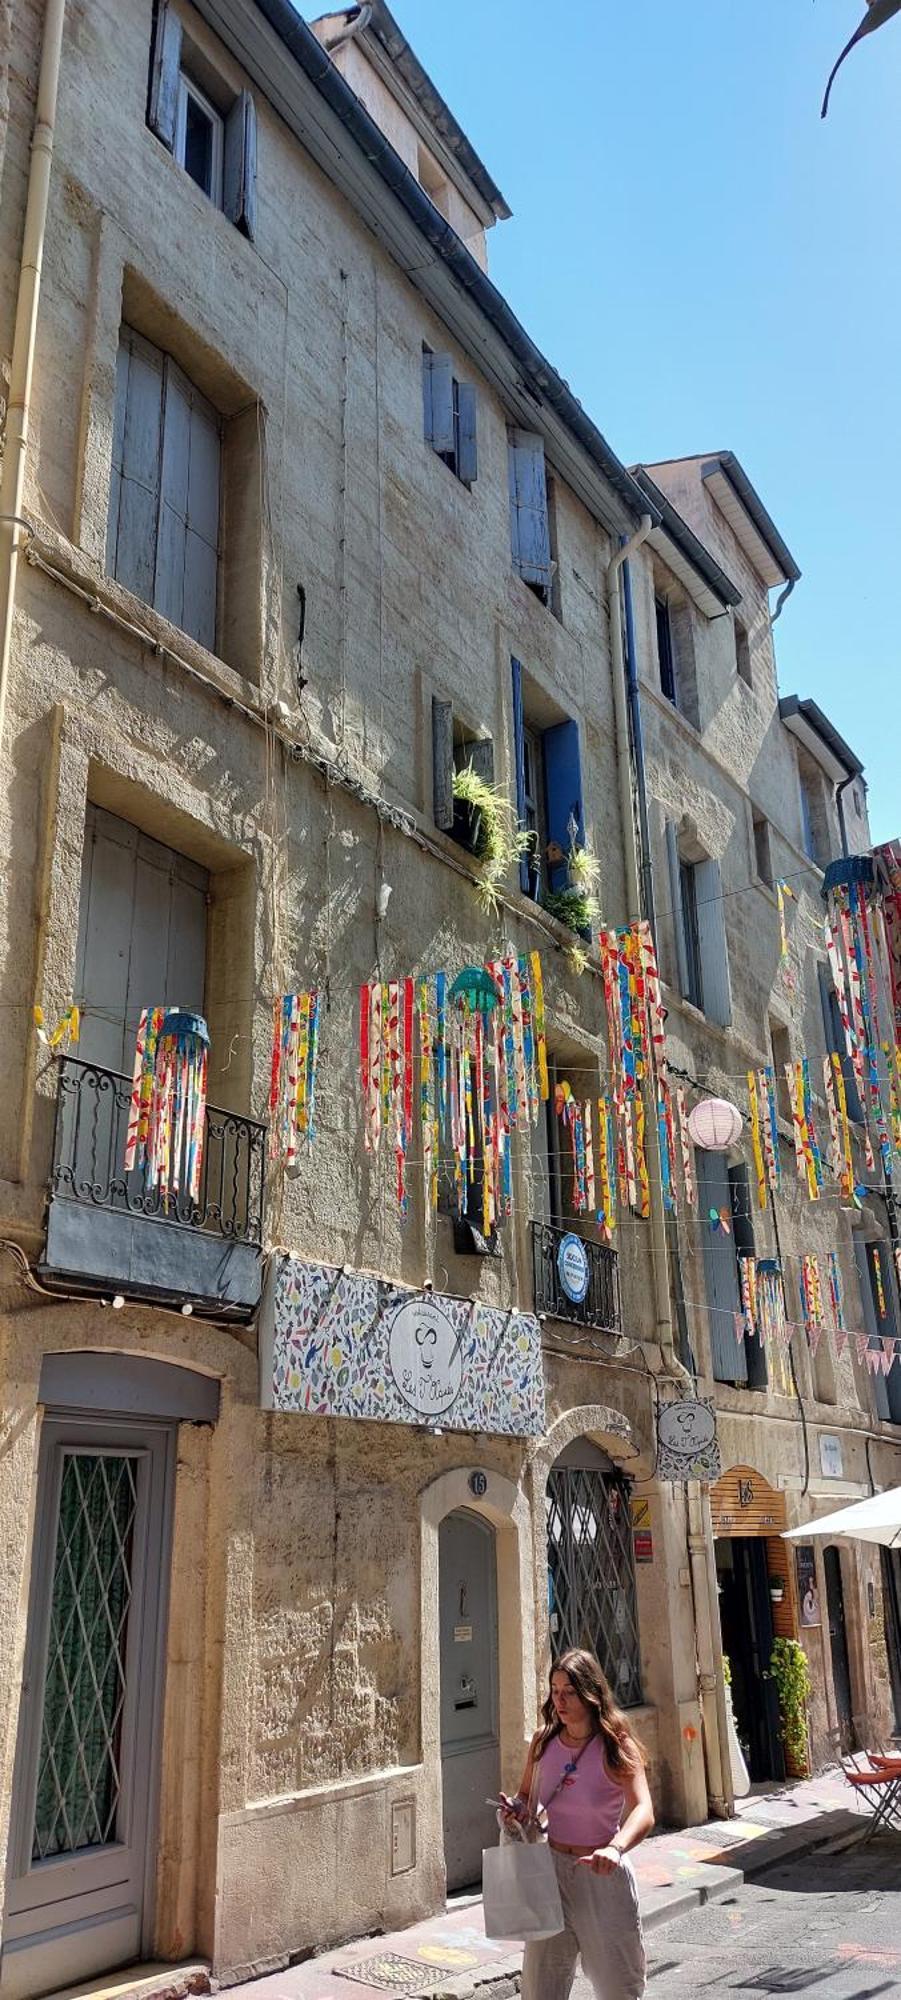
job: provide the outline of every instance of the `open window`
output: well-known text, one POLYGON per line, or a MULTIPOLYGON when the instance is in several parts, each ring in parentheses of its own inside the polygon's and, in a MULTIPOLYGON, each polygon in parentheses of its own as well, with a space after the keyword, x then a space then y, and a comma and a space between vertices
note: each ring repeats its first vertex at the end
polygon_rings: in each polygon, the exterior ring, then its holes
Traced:
POLYGON ((243 89, 236 97, 226 91, 206 60, 192 51, 172 0, 156 0, 152 35, 147 120, 152 131, 206 196, 252 241, 256 233, 257 141, 255 104, 251 93, 243 89))
POLYGON ((737 675, 749 688, 753 686, 753 677, 752 658, 748 628, 740 617, 734 616, 734 637, 737 675))
POLYGON ((768 887, 773 888, 773 868, 770 823, 762 813, 754 809, 752 813, 752 824, 755 870, 758 880, 768 887))
POLYGON ((424 439, 464 486, 470 487, 477 478, 476 391, 472 385, 460 381, 454 373, 453 361, 449 355, 435 353, 423 344, 422 364, 424 439))
POLYGON ((547 704, 531 689, 518 659, 511 659, 514 763, 519 826, 530 834, 530 847, 520 860, 520 888, 533 900, 567 886, 569 856, 573 848, 584 846, 585 835, 578 723, 571 719, 549 722, 547 704))
POLYGON ((452 701, 435 696, 432 700, 433 816, 436 827, 449 834, 471 853, 478 853, 479 833, 476 813, 454 794, 454 775, 470 765, 477 776, 490 786, 494 785, 494 746, 491 737, 475 734, 455 712, 452 701))

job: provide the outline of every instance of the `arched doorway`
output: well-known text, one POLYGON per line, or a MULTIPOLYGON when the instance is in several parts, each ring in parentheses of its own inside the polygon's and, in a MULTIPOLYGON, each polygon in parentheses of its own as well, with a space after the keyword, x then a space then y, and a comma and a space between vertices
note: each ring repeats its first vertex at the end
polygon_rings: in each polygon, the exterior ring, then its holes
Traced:
POLYGON ((585 1647, 597 1655, 610 1682, 615 1698, 625 1707, 642 1701, 640 1649, 633 1547, 630 1484, 597 1446, 584 1436, 568 1444, 551 1466, 547 1482, 548 1607, 552 1654, 558 1655, 572 1647, 585 1647))
POLYGON ((500 1776, 496 1538, 491 1522, 465 1507, 447 1515, 439 1526, 439 1614, 441 1753, 445 1861, 448 1890, 465 1888, 480 1882, 482 1849, 497 1839, 494 1815, 486 1801, 498 1795, 500 1776))

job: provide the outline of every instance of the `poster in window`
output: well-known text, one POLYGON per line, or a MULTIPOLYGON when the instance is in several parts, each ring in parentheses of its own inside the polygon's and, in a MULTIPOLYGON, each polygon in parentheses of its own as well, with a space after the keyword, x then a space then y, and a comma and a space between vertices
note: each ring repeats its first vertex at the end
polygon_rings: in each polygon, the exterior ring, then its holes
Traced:
POLYGON ((821 1623, 821 1617, 815 1563, 815 1553, 813 1545, 799 1544, 795 1550, 797 1583, 801 1626, 807 1628, 818 1627, 821 1623))

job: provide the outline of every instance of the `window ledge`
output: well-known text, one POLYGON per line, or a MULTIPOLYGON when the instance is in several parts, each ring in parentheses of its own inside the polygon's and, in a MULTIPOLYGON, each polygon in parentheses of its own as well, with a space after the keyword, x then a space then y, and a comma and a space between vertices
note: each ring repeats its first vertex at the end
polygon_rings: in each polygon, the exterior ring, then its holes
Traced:
POLYGON ((27 542, 24 552, 26 562, 32 557, 36 566, 51 565, 54 578, 85 593, 90 601, 88 609, 106 609, 114 617, 133 629, 136 643, 162 652, 175 663, 196 669, 208 682, 212 682, 225 699, 260 704, 261 683, 236 671, 107 574, 100 564, 41 521, 27 542))
POLYGON ((640 693, 649 695, 660 714, 673 721, 678 725, 689 741, 699 747, 703 747, 703 733, 698 725, 694 723, 676 703, 670 701, 660 688, 647 678, 641 677, 640 693))
POLYGON ((539 614, 552 620, 554 626, 562 631, 566 630, 562 617, 554 610, 552 603, 545 603, 512 566, 509 572, 510 591, 518 606, 522 605, 523 595, 539 614))

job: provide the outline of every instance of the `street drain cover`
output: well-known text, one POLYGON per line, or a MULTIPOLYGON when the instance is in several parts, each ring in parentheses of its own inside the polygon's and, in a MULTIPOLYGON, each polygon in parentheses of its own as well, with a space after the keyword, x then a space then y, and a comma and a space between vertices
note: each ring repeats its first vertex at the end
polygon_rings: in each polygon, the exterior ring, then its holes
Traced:
POLYGON ((690 1838, 722 1849, 747 1842, 748 1837, 744 1829, 732 1829, 711 1825, 700 1828, 692 1828, 690 1838))
POLYGON ((792 1970, 774 1968, 754 1982, 745 1979, 741 1982, 746 1990, 756 1990, 766 1993, 777 1994, 801 1992, 824 1981, 835 1968, 831 1964, 812 1970, 808 1968, 792 1970))
POLYGON ((388 1992, 421 1990, 439 1986, 450 1977, 452 1968, 448 1967, 441 1968, 431 1967, 421 1961, 412 1960, 393 1953, 385 1953, 371 1956, 348 1966, 333 1969, 333 1976, 388 1992))

